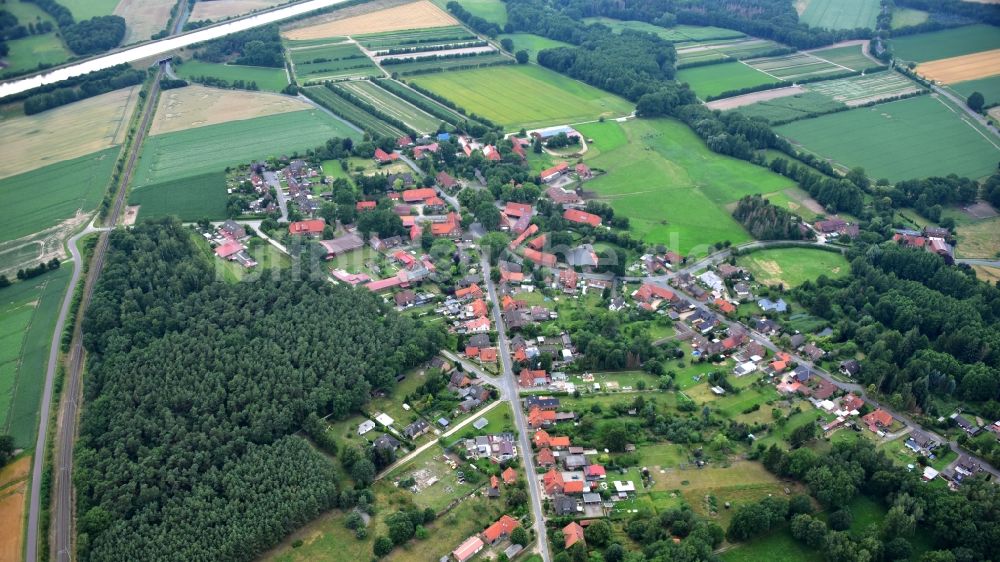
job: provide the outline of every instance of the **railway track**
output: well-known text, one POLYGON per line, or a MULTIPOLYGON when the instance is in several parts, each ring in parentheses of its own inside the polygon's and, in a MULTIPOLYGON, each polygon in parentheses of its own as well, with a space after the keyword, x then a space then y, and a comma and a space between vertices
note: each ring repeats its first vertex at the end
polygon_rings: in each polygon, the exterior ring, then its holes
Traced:
MULTIPOLYGON (((76 317, 69 358, 69 369, 67 375, 66 400, 61 404, 56 433, 57 452, 55 477, 53 483, 53 513, 55 558, 59 562, 73 560, 75 531, 75 496, 72 482, 74 450, 81 399, 81 375, 84 364, 84 352, 82 344, 82 320, 93 294, 97 280, 103 267, 110 239, 110 231, 103 231, 94 252, 85 282, 84 289, 76 317)), ((144 107, 144 112, 115 195, 114 203, 108 218, 108 224, 112 227, 117 224, 126 200, 127 190, 153 117, 165 64, 161 63, 156 73, 144 107)), ((29 549, 27 562, 35 562, 36 558, 29 549)))

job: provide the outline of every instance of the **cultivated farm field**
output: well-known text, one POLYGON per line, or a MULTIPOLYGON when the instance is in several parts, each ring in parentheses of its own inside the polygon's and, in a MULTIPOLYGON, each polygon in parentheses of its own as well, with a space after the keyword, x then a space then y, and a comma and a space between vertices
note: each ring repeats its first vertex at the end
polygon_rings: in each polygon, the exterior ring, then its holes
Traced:
POLYGON ((741 62, 730 62, 683 69, 677 71, 677 80, 681 82, 687 82, 700 99, 706 99, 726 92, 754 86, 781 82, 780 79, 771 77, 741 62))
POLYGON ((607 174, 587 182, 584 187, 628 218, 634 235, 649 243, 661 243, 683 254, 706 254, 713 243, 728 240, 735 244, 749 240, 749 235, 730 215, 727 206, 746 194, 778 192, 793 185, 790 180, 749 163, 713 153, 688 127, 676 121, 663 119, 651 120, 643 119, 621 123, 611 122, 587 124, 577 127, 582 134, 594 140, 593 146, 601 152, 598 157, 585 159, 588 165, 606 170, 607 174))
POLYGON ((951 173, 976 178, 986 176, 995 170, 1000 151, 1000 146, 986 138, 951 107, 932 96, 918 97, 799 121, 778 127, 776 131, 794 143, 846 167, 863 166, 870 177, 896 181, 913 178, 947 175, 951 173))
POLYGON ((822 59, 834 64, 838 64, 856 71, 883 66, 880 62, 872 59, 865 55, 865 50, 867 47, 867 41, 860 41, 853 44, 836 47, 832 47, 807 51, 811 55, 822 59))
POLYGON ((513 34, 503 34, 498 37, 502 40, 508 38, 512 40, 514 44, 514 52, 522 49, 528 51, 530 60, 537 61, 537 55, 540 50, 571 46, 570 44, 550 39, 537 35, 526 33, 515 33, 513 34))
POLYGON ((405 62, 390 65, 383 63, 383 67, 390 72, 401 75, 423 74, 429 72, 436 72, 440 74, 445 74, 440 71, 469 69, 471 65, 477 67, 496 66, 504 64, 513 64, 513 58, 487 47, 490 51, 478 53, 474 56, 437 60, 428 58, 416 59, 405 62))
POLYGON ((743 36, 738 38, 703 41, 697 41, 680 45, 677 49, 677 62, 679 67, 696 63, 701 63, 709 61, 729 59, 744 59, 762 56, 784 47, 778 43, 764 39, 743 36))
POLYGON ((419 1, 346 18, 312 24, 307 20, 303 26, 282 32, 285 39, 302 40, 370 33, 439 27, 453 26, 459 24, 451 15, 427 0, 419 1))
POLYGON ((623 30, 627 29, 651 33, 667 40, 678 43, 716 41, 730 39, 738 39, 746 36, 742 32, 718 27, 679 25, 668 28, 661 27, 647 22, 632 20, 620 20, 603 17, 583 18, 585 23, 599 23, 611 28, 615 33, 619 33, 623 30))
POLYGON ((306 95, 335 114, 366 131, 385 136, 397 137, 402 136, 403 132, 362 109, 337 93, 323 86, 311 86, 304 89, 306 95))
POLYGON ((323 144, 332 137, 351 137, 357 139, 359 135, 341 122, 318 110, 309 110, 244 120, 151 136, 146 140, 132 184, 136 189, 151 185, 223 170, 227 166, 245 163, 252 159, 303 151, 323 144))
POLYGON ((786 288, 796 287, 807 281, 813 281, 821 275, 831 278, 843 277, 849 273, 851 267, 845 257, 838 253, 808 248, 779 248, 760 250, 737 259, 739 265, 746 268, 753 274, 756 281, 771 286, 782 284, 786 288))
POLYGON ((80 157, 122 143, 127 133, 128 119, 138 99, 138 87, 132 87, 115 91, 29 116, 21 115, 0 120, 0 144, 3 148, 3 157, 0 161, 0 179, 55 163, 80 157))
POLYGON ((982 51, 997 49, 1000 45, 1000 28, 984 24, 980 24, 906 36, 891 40, 891 45, 895 56, 903 60, 919 62, 924 62, 970 54, 982 51))
POLYGON ((839 29, 874 28, 876 17, 880 10, 880 4, 878 0, 797 0, 796 5, 801 21, 811 26, 835 30, 839 29))
POLYGON ((824 95, 852 107, 920 91, 923 87, 902 75, 891 70, 876 73, 808 84, 804 87, 811 92, 824 95))
POLYGON ((382 75, 382 71, 364 54, 356 44, 350 43, 334 43, 315 45, 304 47, 295 47, 293 42, 289 42, 288 54, 293 66, 293 70, 300 83, 350 77, 365 77, 382 75))
POLYGON ((73 16, 78 21, 99 16, 111 15, 121 0, 60 0, 59 3, 69 9, 73 16))
POLYGON ((215 21, 248 13, 272 7, 284 3, 284 0, 213 0, 209 2, 196 2, 188 19, 192 21, 211 20, 215 21))
POLYGON ((125 45, 150 39, 152 35, 157 33, 166 28, 170 20, 172 7, 174 3, 161 0, 121 0, 115 9, 114 14, 123 17, 126 21, 126 35, 121 44, 125 45))
POLYGON ((353 81, 342 84, 345 89, 389 115, 402 121, 417 132, 429 133, 436 131, 441 122, 441 120, 414 106, 408 102, 381 88, 368 81, 353 81))
POLYGON ((485 117, 510 129, 526 128, 593 120, 601 116, 620 116, 629 114, 633 108, 626 100, 571 79, 547 69, 532 65, 509 65, 490 68, 438 73, 413 77, 412 82, 450 100, 469 111, 485 117))
MULTIPOLYGON (((1000 73, 998 75, 980 79, 965 81, 949 85, 948 88, 956 92, 961 98, 965 99, 974 92, 979 92, 983 95, 987 105, 1000 103, 1000 73)), ((992 113, 998 113, 991 110, 992 113)))
POLYGON ((354 39, 362 46, 373 51, 379 51, 396 47, 407 47, 442 44, 467 41, 475 39, 476 35, 471 33, 463 27, 456 25, 452 26, 435 27, 420 29, 410 29, 389 32, 352 35, 354 39))
POLYGON ((750 66, 768 75, 778 79, 794 81, 844 73, 852 70, 841 65, 835 64, 807 53, 797 52, 792 54, 756 59, 751 59, 744 62, 750 66))
POLYGON ((948 84, 1000 75, 1000 48, 992 50, 931 61, 919 65, 915 70, 925 77, 943 83, 948 84))
POLYGON ((280 68, 234 65, 206 62, 191 59, 178 66, 174 66, 175 73, 181 78, 189 79, 200 76, 212 77, 225 80, 231 83, 241 79, 247 83, 255 82, 260 90, 275 92, 280 92, 288 85, 287 76, 284 69, 280 68))
POLYGON ((311 109, 310 105, 297 98, 278 94, 237 90, 224 90, 192 84, 186 87, 164 91, 161 94, 150 131, 150 135, 156 135, 228 122, 311 109))
MULTIPOLYGON (((458 0, 458 3, 465 9, 474 15, 503 26, 507 23, 507 17, 506 8, 503 0, 458 0)), ((447 9, 446 6, 449 0, 434 0, 434 3, 443 9, 447 9)))
POLYGON ((382 80, 377 83, 383 86, 397 96, 407 101, 412 105, 417 106, 451 124, 458 124, 470 119, 460 113, 424 95, 401 83, 394 80, 382 80))
POLYGON ((59 307, 71 273, 70 268, 66 267, 14 285, 4 289, 4 298, 0 306, 0 433, 13 435, 17 447, 26 448, 33 445, 36 428, 36 418, 45 376, 45 368, 59 307))
POLYGON ((23 540, 24 535, 22 526, 25 520, 24 514, 26 503, 28 478, 32 457, 28 455, 23 455, 0 470, 0 526, 9 531, 0 535, 0 560, 7 560, 12 561, 21 560, 23 540))
POLYGON ((228 198, 226 191, 226 181, 225 172, 219 171, 167 181, 132 190, 128 200, 130 205, 139 205, 139 220, 146 220, 174 216, 183 221, 193 222, 205 218, 215 220, 227 218, 226 209, 228 198))
POLYGON ((773 125, 792 121, 813 116, 818 114, 834 112, 843 109, 846 105, 822 93, 804 90, 788 96, 783 96, 758 102, 738 108, 739 112, 749 117, 761 118, 773 125))

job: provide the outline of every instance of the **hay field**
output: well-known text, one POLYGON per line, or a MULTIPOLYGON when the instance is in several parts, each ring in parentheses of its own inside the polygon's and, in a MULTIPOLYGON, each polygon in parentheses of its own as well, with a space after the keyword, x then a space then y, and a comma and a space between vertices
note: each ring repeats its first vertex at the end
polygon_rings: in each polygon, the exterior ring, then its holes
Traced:
POLYGON ((31 457, 26 455, 13 462, 0 472, 0 527, 6 531, 0 535, 0 560, 9 561, 21 560, 23 542, 23 533, 22 529, 27 493, 27 478, 30 465, 31 457))
POLYGON ((918 65, 916 70, 925 77, 934 80, 947 84, 984 78, 1000 74, 1000 48, 972 54, 936 60, 918 65))
POLYGON ((811 26, 835 30, 841 29, 874 28, 880 8, 879 0, 808 0, 796 2, 796 7, 800 15, 800 21, 806 23, 811 26))
POLYGON ((78 21, 95 17, 112 14, 119 3, 119 0, 60 0, 59 4, 64 6, 69 9, 75 19, 78 21))
POLYGON ((458 21, 428 0, 421 0, 410 4, 406 4, 365 14, 286 31, 282 34, 285 38, 293 40, 309 40, 337 36, 439 27, 458 25, 458 21))
POLYGON ((0 178, 6 178, 51 164, 84 156, 121 143, 126 135, 128 119, 138 99, 138 86, 115 91, 30 116, 21 116, 0 120, 0 144, 3 148, 3 157, 0 161, 0 178))
POLYGON ((211 20, 215 21, 269 8, 281 4, 285 0, 213 0, 209 1, 200 1, 196 3, 189 17, 189 21, 211 20))
POLYGON ((963 258, 980 258, 991 259, 1000 256, 1000 216, 971 223, 960 225, 957 230, 956 236, 958 243, 956 247, 956 256, 963 258))
POLYGON ((839 278, 849 273, 850 267, 847 259, 837 253, 808 248, 781 248, 757 251, 738 259, 739 264, 751 271, 758 282, 771 286, 781 284, 787 288, 795 287, 807 281, 813 281, 821 275, 825 275, 829 278, 839 278))
POLYGON ((164 29, 170 20, 170 13, 174 3, 161 0, 121 0, 113 14, 123 17, 126 21, 126 36, 121 44, 125 45, 150 39, 152 35, 164 29))
POLYGON ((728 62, 724 63, 680 69, 677 73, 676 78, 678 82, 687 82, 700 99, 716 96, 726 92, 754 86, 781 82, 780 78, 772 77, 741 62, 728 62))
POLYGON ((222 123, 309 109, 310 105, 296 98, 277 94, 234 90, 223 90, 196 85, 191 85, 187 87, 165 91, 161 95, 150 134, 156 135, 222 123))

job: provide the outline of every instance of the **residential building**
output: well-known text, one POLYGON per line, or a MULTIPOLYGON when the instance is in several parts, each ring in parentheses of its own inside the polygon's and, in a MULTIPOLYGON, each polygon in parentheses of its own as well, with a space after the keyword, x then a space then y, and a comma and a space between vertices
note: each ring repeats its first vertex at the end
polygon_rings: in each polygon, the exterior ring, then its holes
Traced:
POLYGON ((565 544, 564 548, 568 549, 578 542, 585 544, 584 530, 578 523, 574 521, 565 526, 562 530, 565 540, 565 544))

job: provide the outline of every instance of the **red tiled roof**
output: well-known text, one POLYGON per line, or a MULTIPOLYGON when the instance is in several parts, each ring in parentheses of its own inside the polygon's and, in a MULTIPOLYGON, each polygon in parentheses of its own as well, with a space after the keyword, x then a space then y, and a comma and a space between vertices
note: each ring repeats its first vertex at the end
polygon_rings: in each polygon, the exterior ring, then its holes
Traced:
POLYGON ((436 196, 426 199, 424 203, 426 206, 433 207, 441 207, 445 206, 445 202, 439 197, 436 196))
POLYGON ((564 213, 563 218, 571 222, 583 224, 588 224, 592 226, 598 226, 603 222, 600 216, 575 209, 567 209, 564 213))
POLYGON ((586 467, 585 472, 587 476, 595 477, 599 477, 606 476, 605 468, 601 465, 594 464, 586 467))
POLYGON ((483 293, 479 286, 474 283, 467 287, 460 288, 455 291, 455 298, 463 298, 468 296, 475 297, 481 297, 483 293))
POLYGON ((545 234, 541 234, 528 242, 528 247, 539 251, 543 249, 547 239, 545 234))
POLYGON ((450 212, 445 222, 431 224, 431 233, 436 236, 450 236, 455 234, 459 231, 460 227, 459 221, 457 216, 454 212, 450 212))
POLYGON ((513 468, 509 467, 502 472, 501 476, 505 484, 513 484, 517 479, 517 472, 513 468))
POLYGON ((441 170, 436 176, 436 181, 443 187, 449 189, 457 185, 457 181, 447 173, 441 170))
POLYGON ((309 220, 299 221, 290 223, 289 228, 289 233, 295 235, 319 234, 322 233, 325 227, 325 221, 322 219, 311 219, 309 220))
POLYGON ((507 202, 503 212, 509 216, 518 218, 522 216, 533 212, 533 207, 529 204, 513 202, 507 202))
POLYGON ((524 258, 529 260, 539 265, 542 265, 548 267, 554 267, 557 261, 557 257, 554 254, 544 253, 528 248, 524 249, 524 258))
POLYGON ((484 530, 483 535, 487 542, 494 543, 503 536, 508 535, 516 528, 520 526, 519 522, 508 515, 503 515, 500 519, 484 530))
POLYGON ((554 436, 550 438, 549 443, 551 447, 556 448, 568 448, 570 445, 570 438, 567 436, 554 436))
POLYGON ((508 247, 510 250, 514 250, 523 243, 524 240, 538 231, 538 226, 534 224, 530 224, 520 235, 511 241, 508 247))
POLYGON ((403 200, 408 203, 414 203, 428 200, 437 196, 437 192, 432 188, 421 188, 417 189, 413 189, 402 191, 403 200))
POLYGON ((542 429, 538 429, 533 436, 533 442, 535 446, 540 448, 548 446, 550 438, 548 433, 542 429))
POLYGON ((356 203, 356 209, 359 211, 364 210, 375 209, 377 205, 377 201, 360 201, 356 203))
POLYGON ((891 426, 894 418, 887 412, 877 408, 876 410, 866 415, 862 418, 868 426, 877 427, 883 427, 883 428, 891 426))
POLYGON ((464 562, 470 559, 484 547, 483 541, 477 536, 472 536, 467 539, 452 552, 452 556, 459 562, 464 562))
POLYGON ((475 358, 479 356, 480 351, 478 347, 472 346, 467 346, 465 350, 465 355, 470 358, 475 358))
POLYGON ((561 473, 554 468, 551 468, 543 477, 543 485, 547 494, 552 495, 557 492, 562 492, 565 483, 561 473))
POLYGON ((417 240, 421 237, 422 233, 420 226, 414 223, 410 228, 410 233, 409 233, 411 241, 417 240))
POLYGON ((563 172, 568 169, 567 163, 563 162, 541 172, 540 176, 543 181, 563 172))
POLYGON ((497 476, 494 475, 490 477, 490 486, 495 489, 499 488, 499 480, 497 476))
POLYGON ((656 298, 672 301, 676 299, 676 295, 671 290, 649 283, 644 283, 635 294, 634 297, 637 301, 643 302, 651 300, 655 297, 656 298))
POLYGON ((477 299, 471 303, 471 310, 473 315, 477 317, 483 317, 487 316, 488 312, 488 308, 485 302, 481 299, 477 299))
POLYGON ((550 466, 555 464, 555 459, 554 455, 550 449, 546 448, 541 448, 536 456, 536 461, 539 466, 550 466))
POLYGON ((573 481, 564 482, 562 490, 564 494, 583 494, 585 487, 584 482, 579 480, 571 480, 573 481))
POLYGON ((736 308, 733 304, 721 298, 717 298, 715 301, 715 304, 723 313, 728 314, 735 312, 736 308))
POLYGON ((394 161, 398 159, 398 154, 394 152, 392 153, 387 153, 379 147, 375 149, 374 156, 377 161, 381 163, 385 163, 394 161))
POLYGON ((245 249, 241 243, 235 241, 231 241, 217 247, 215 250, 216 255, 221 258, 225 259, 245 249))
POLYGON ((570 547, 578 542, 585 542, 584 531, 582 526, 575 522, 571 522, 562 529, 565 540, 565 547, 563 548, 569 549, 570 547))
POLYGON ((480 353, 480 360, 484 362, 494 362, 497 360, 498 352, 496 348, 491 347, 482 349, 480 353))

